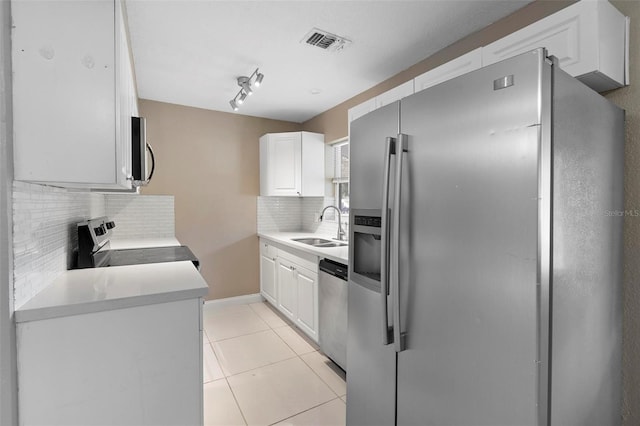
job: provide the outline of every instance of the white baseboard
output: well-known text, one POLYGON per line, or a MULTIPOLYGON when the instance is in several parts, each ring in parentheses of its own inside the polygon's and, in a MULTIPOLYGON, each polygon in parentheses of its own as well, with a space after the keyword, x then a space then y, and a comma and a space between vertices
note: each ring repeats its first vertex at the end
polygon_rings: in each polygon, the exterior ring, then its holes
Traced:
POLYGON ((221 307, 235 305, 254 303, 261 302, 265 300, 260 293, 255 293, 257 294, 252 294, 233 297, 221 299, 209 300, 205 301, 205 306, 212 307, 221 307))

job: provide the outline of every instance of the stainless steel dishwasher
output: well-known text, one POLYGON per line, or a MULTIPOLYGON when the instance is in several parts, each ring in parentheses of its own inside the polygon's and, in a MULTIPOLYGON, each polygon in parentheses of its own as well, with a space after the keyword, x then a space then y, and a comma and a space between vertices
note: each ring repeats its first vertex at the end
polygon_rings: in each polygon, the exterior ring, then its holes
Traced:
POLYGON ((338 365, 346 371, 347 324, 347 291, 348 269, 346 265, 327 259, 321 259, 319 265, 319 342, 321 350, 338 365))

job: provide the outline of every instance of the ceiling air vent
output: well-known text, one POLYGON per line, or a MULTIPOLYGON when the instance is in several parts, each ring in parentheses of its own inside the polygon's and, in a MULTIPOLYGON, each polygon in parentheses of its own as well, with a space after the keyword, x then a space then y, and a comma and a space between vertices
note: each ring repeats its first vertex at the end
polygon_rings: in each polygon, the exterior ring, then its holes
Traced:
POLYGON ((313 29, 306 34, 301 41, 302 43, 329 51, 338 51, 342 49, 352 41, 345 38, 314 27, 313 29))

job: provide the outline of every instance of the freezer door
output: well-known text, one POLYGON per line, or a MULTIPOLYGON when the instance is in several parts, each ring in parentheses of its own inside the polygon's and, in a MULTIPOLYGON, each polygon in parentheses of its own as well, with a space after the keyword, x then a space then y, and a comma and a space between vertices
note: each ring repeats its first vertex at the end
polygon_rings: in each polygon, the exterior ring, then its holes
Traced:
POLYGON ((537 425, 538 349, 538 297, 537 274, 538 224, 538 165, 541 70, 545 63, 540 50, 468 74, 421 92, 402 101, 401 132, 409 137, 404 166, 409 178, 402 183, 401 264, 401 314, 407 349, 397 354, 397 425, 466 426, 537 425))
POLYGON ((385 142, 387 137, 396 137, 399 129, 399 111, 400 103, 398 101, 376 110, 352 122, 350 129, 350 144, 349 148, 351 157, 350 172, 350 201, 352 209, 373 209, 380 210, 382 204, 383 168, 385 152, 385 142))
POLYGON ((347 393, 347 424, 354 426, 391 425, 395 424, 395 404, 396 354, 392 345, 383 345, 383 312, 379 282, 381 250, 379 229, 372 226, 354 225, 353 217, 356 212, 372 219, 380 214, 382 206, 383 178, 386 138, 397 136, 399 103, 395 102, 360 118, 351 123, 350 136, 350 200, 351 204, 350 251, 348 294, 347 393))

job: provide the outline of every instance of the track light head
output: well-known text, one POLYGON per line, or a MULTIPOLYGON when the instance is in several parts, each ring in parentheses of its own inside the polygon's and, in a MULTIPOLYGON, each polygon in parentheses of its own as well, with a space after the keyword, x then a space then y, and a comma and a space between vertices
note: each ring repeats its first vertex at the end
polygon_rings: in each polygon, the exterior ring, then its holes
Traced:
POLYGON ((255 84, 256 87, 260 87, 261 84, 264 77, 265 76, 261 73, 257 73, 256 79, 254 84, 255 84))
POLYGON ((238 111, 238 107, 236 102, 234 98, 233 100, 230 101, 230 104, 233 110, 234 111, 238 111))
POLYGON ((237 104, 239 105, 243 104, 247 96, 245 92, 241 91, 240 96, 241 97, 237 98, 237 104))

